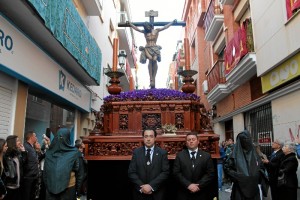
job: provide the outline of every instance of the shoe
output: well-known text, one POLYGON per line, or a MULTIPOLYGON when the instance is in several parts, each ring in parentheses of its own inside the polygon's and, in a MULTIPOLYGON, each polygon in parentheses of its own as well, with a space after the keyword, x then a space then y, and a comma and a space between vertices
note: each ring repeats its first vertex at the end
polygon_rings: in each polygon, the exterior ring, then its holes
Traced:
POLYGON ((223 191, 227 192, 231 193, 232 191, 232 189, 230 188, 226 189, 223 191))
POLYGON ((222 189, 220 188, 217 190, 222 191, 222 189))

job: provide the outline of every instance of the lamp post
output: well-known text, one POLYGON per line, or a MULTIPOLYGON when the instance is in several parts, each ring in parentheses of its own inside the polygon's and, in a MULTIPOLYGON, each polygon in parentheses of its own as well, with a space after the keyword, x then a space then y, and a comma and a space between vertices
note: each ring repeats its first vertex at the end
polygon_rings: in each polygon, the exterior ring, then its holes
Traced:
POLYGON ((125 50, 119 50, 118 59, 119 66, 120 66, 122 70, 123 68, 126 63, 126 59, 127 55, 125 50))

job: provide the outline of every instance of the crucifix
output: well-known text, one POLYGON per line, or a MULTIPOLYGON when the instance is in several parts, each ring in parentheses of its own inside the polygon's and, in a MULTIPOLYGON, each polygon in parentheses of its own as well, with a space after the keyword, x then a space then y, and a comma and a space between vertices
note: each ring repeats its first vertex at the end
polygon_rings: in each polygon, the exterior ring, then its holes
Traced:
POLYGON ((173 20, 172 22, 154 22, 154 17, 158 17, 158 12, 156 11, 151 10, 145 12, 145 16, 149 18, 149 22, 131 22, 127 21, 126 23, 119 23, 118 26, 121 27, 130 27, 139 32, 143 33, 146 40, 146 44, 144 47, 140 46, 139 49, 141 52, 140 59, 140 63, 145 64, 148 59, 148 68, 150 80, 150 89, 155 88, 155 79, 158 67, 157 62, 161 62, 161 56, 160 51, 162 47, 156 44, 158 38, 159 32, 164 30, 170 27, 171 26, 184 26, 187 24, 184 22, 177 22, 177 20, 173 20), (159 28, 154 29, 155 26, 161 26, 163 27, 159 28), (137 28, 143 25, 144 29, 137 28))

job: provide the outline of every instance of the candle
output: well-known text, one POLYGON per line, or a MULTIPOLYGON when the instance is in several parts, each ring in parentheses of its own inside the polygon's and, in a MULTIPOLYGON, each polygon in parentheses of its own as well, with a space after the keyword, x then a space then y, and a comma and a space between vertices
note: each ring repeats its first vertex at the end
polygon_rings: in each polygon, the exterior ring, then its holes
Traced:
POLYGON ((130 91, 133 91, 134 89, 134 82, 133 77, 134 76, 130 75, 129 80, 130 91))
POLYGON ((179 76, 175 75, 175 90, 178 90, 178 77, 179 76))
POLYGON ((117 71, 117 66, 118 58, 117 53, 118 55, 118 38, 114 38, 113 43, 113 62, 112 71, 117 71))
POLYGON ((185 70, 190 70, 190 55, 189 42, 188 38, 184 38, 184 44, 185 60, 185 70))

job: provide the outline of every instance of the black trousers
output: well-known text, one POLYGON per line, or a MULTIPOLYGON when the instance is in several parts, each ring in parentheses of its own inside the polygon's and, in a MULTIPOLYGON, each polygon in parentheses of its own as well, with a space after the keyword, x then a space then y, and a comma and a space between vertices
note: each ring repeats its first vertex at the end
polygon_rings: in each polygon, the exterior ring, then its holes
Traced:
POLYGON ((21 189, 22 199, 25 200, 31 200, 35 199, 36 189, 37 189, 38 177, 34 178, 28 177, 24 177, 21 185, 21 189))

